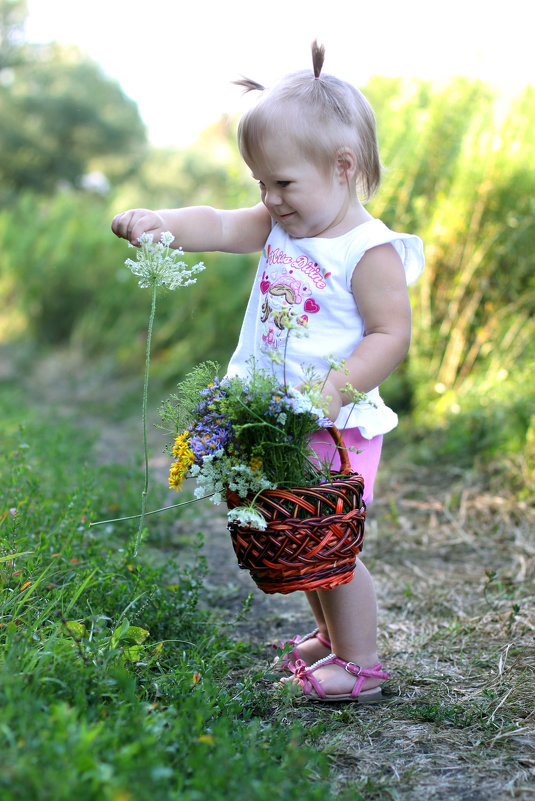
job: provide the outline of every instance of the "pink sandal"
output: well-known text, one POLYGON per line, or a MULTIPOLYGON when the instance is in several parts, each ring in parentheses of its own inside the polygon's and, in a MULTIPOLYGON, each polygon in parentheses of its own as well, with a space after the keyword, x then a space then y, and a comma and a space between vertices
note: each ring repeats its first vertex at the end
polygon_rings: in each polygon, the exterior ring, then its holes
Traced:
POLYGON ((358 703, 372 703, 384 700, 380 686, 366 690, 362 690, 365 680, 370 677, 385 679, 391 675, 383 671, 380 663, 366 669, 352 662, 347 662, 333 654, 318 661, 308 668, 302 659, 298 659, 295 664, 294 674, 302 688, 303 695, 308 696, 312 700, 325 702, 354 701, 358 703), (314 672, 319 668, 331 664, 337 664, 349 673, 355 676, 356 680, 351 693, 327 695, 319 682, 314 676, 314 672))
POLYGON ((280 642, 279 646, 283 649, 290 644, 294 645, 294 649, 288 654, 281 658, 276 657, 275 662, 276 666, 281 669, 288 669, 290 672, 295 673, 295 663, 299 661, 304 663, 297 650, 297 646, 308 640, 316 638, 323 645, 330 650, 331 648, 331 643, 326 637, 322 635, 318 628, 303 636, 297 635, 292 639, 280 642))

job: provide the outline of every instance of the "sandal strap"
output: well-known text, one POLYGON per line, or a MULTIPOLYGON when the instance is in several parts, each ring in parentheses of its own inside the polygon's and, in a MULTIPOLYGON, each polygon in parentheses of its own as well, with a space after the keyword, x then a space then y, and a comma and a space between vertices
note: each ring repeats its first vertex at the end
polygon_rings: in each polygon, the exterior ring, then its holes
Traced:
POLYGON ((331 647, 331 643, 330 640, 323 635, 321 633, 318 629, 315 634, 315 638, 325 647, 327 647, 330 651, 331 647))
POLYGON ((296 646, 308 640, 315 638, 319 640, 325 646, 330 648, 331 644, 329 640, 323 636, 318 627, 312 631, 302 636, 298 634, 292 639, 286 641, 280 642, 282 647, 290 643, 296 646))
POLYGON ((315 638, 318 639, 321 644, 329 649, 331 648, 331 643, 317 628, 316 629, 302 636, 298 634, 293 638, 286 641, 281 641, 279 645, 283 649, 288 645, 292 644, 294 648, 280 663, 284 665, 290 665, 300 660, 299 654, 297 650, 297 646, 308 640, 315 638))
POLYGON ((335 664, 343 668, 349 673, 355 676, 356 680, 351 693, 352 697, 357 698, 361 692, 366 679, 371 677, 385 679, 389 677, 389 672, 383 672, 381 662, 369 668, 363 668, 355 663, 349 662, 342 659, 334 654, 330 655, 318 661, 308 668, 303 660, 298 659, 295 664, 295 675, 302 686, 303 695, 310 695, 312 688, 320 698, 326 698, 326 693, 314 674, 316 670, 330 664, 335 664))

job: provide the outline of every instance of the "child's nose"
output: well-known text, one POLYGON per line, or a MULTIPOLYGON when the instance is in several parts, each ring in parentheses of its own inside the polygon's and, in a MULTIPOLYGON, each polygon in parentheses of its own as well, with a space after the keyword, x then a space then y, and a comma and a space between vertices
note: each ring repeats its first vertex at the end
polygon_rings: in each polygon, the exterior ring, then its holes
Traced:
POLYGON ((274 207, 281 204, 281 198, 280 194, 274 189, 270 190, 266 190, 264 201, 265 205, 269 207, 274 207))

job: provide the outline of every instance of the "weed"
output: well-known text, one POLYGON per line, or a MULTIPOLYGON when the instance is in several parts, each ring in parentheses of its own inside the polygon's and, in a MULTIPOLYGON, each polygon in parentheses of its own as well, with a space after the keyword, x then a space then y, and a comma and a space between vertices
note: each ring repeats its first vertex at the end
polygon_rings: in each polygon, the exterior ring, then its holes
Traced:
POLYGON ((467 706, 459 704, 431 703, 423 703, 411 706, 407 712, 408 716, 421 721, 442 723, 443 722, 461 728, 469 726, 476 720, 481 720, 481 710, 472 704, 467 706))

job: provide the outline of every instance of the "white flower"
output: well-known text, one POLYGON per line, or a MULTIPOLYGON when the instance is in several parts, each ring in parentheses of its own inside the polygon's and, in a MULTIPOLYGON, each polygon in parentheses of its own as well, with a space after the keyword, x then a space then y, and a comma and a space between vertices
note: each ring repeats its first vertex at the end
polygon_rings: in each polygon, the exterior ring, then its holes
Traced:
POLYGON ((325 414, 324 410, 314 404, 313 400, 307 395, 300 392, 297 389, 293 388, 288 391, 288 395, 292 397, 291 407, 295 414, 309 414, 318 418, 322 426, 325 418, 325 414))
POLYGON ((190 268, 185 262, 180 260, 184 253, 181 247, 171 251, 170 246, 175 237, 169 232, 164 232, 161 236, 160 242, 153 242, 152 234, 144 233, 139 237, 140 247, 137 252, 137 260, 127 259, 124 264, 139 278, 138 284, 143 288, 166 285, 171 291, 179 286, 187 286, 197 281, 193 276, 205 269, 205 265, 201 262, 190 268))
POLYGON ((228 512, 228 521, 237 523, 241 525, 253 528, 259 530, 264 530, 268 527, 265 518, 257 511, 251 507, 237 507, 228 512))
POLYGON ((172 232, 167 231, 162 233, 160 238, 162 243, 167 247, 171 245, 175 238, 171 233, 172 232))
POLYGON ((232 465, 230 473, 227 474, 227 480, 229 489, 233 490, 241 497, 245 498, 251 492, 258 492, 275 486, 265 478, 263 474, 258 471, 254 471, 251 467, 245 464, 238 465, 232 465))

